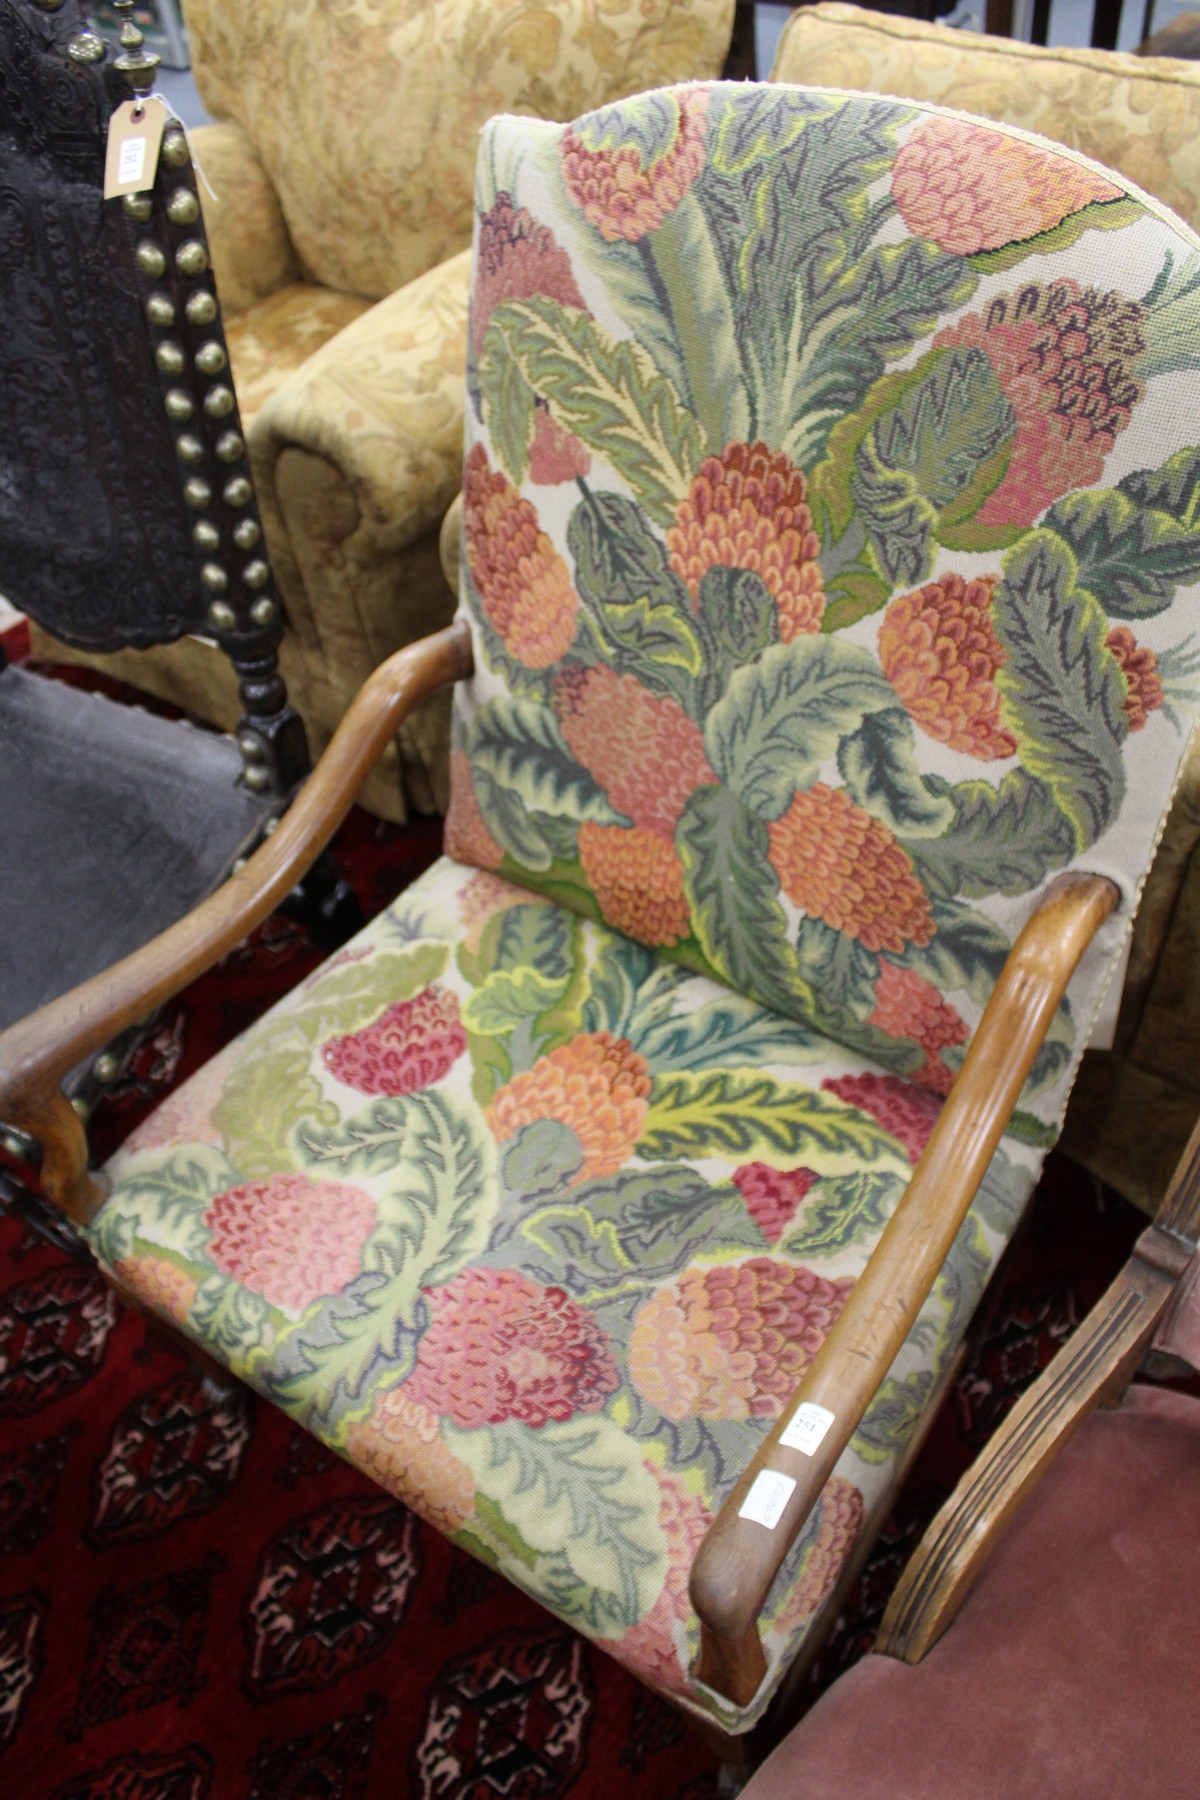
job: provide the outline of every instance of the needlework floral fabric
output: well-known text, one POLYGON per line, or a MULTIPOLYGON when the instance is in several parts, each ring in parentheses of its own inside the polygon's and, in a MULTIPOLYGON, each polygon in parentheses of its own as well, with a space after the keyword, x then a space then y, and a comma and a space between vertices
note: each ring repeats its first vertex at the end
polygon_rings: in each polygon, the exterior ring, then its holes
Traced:
POLYGON ((1033 1142, 1053 1138, 1118 937, 1125 929, 1194 717, 1200 529, 1200 257, 1191 231, 1133 195, 1119 177, 1035 139, 927 107, 792 87, 694 86, 638 97, 562 127, 499 119, 486 132, 479 166, 464 501, 463 605, 475 632, 477 675, 456 697, 449 851, 534 886, 938 1093, 946 1093, 1014 937, 1053 874, 1081 865, 1120 884, 1122 914, 1084 965, 1032 1075, 1011 1129, 1033 1142))
POLYGON ((1031 1188, 1039 1156, 1024 1145, 1000 1154, 921 1318, 775 1587, 764 1623, 772 1674, 754 1708, 737 1713, 688 1680, 698 1632, 686 1595, 690 1565, 703 1532, 836 1318, 905 1185, 941 1107, 939 1098, 623 936, 497 877, 444 859, 352 944, 165 1102, 108 1166, 115 1189, 93 1225, 92 1245, 118 1282, 419 1513, 655 1685, 741 1729, 751 1723, 815 1620, 865 1520, 887 1503, 894 1466, 1031 1188))

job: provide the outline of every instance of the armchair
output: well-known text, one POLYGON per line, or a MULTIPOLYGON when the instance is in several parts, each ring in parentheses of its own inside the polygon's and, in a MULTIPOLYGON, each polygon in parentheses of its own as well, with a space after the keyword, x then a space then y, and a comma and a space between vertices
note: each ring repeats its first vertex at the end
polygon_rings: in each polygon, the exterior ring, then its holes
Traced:
POLYGON ((482 252, 474 275, 460 620, 377 670, 286 820, 240 875, 172 935, 0 1037, 0 1115, 42 1140, 44 1182, 119 1286, 679 1705, 731 1750, 818 1646, 955 1362, 970 1317, 1057 1131, 1083 1043, 1120 953, 1200 701, 1193 677, 1200 533, 1191 513, 1200 449, 1185 440, 1200 336, 1200 258, 1189 232, 1106 173, 1046 144, 919 106, 790 86, 663 89, 560 126, 509 117, 484 131, 476 193, 482 252), (417 695, 471 667, 456 693, 447 855, 359 938, 167 1102, 99 1175, 87 1173, 79 1123, 56 1096, 63 1069, 234 941, 287 889, 417 695), (983 245, 964 251, 931 196, 929 169, 969 157, 1000 169, 983 245), (1075 377, 1098 365, 1102 395, 1079 423, 1075 377), (1050 201, 1013 202, 1012 161, 1050 201), (537 245, 537 287, 512 246, 537 245))
MULTIPOLYGON (((771 79, 834 87, 862 87, 910 100, 943 104, 1049 136, 1109 166, 1178 212, 1193 228, 1200 224, 1200 64, 1087 49, 1048 49, 824 0, 795 12, 782 37, 771 79)), ((1200 745, 1197 741, 1187 758, 1135 927, 1121 1011, 1108 1049, 1098 1046, 1084 1058, 1067 1118, 1062 1147, 1153 1216, 1200 1111, 1200 745)))
POLYGON ((875 1651, 836 1683, 745 1789, 745 1800, 892 1800, 898 1793, 932 1800, 1033 1792, 1050 1800, 1185 1796, 1195 1791, 1197 1541, 1200 1534, 1200 1402, 1194 1393, 1129 1382, 1140 1364, 1178 1374, 1200 1372, 1200 1127, 1175 1175, 1159 1224, 1149 1228, 1111 1288, 1012 1413, 934 1520, 894 1593, 875 1651))
MULTIPOLYGON (((729 42, 733 0, 561 0, 536 8, 490 0, 399 0, 339 7, 283 0, 246 7, 226 0, 189 0, 187 19, 197 83, 218 123, 194 133, 195 149, 217 199, 202 192, 242 417, 286 621, 280 667, 318 753, 371 670, 392 651, 447 622, 453 609, 437 560, 437 527, 460 482, 471 185, 479 127, 502 109, 561 119, 657 82, 718 74, 729 42)), ((138 658, 84 656, 38 630, 34 654, 53 660, 88 660, 229 729, 239 715, 235 686, 212 642, 200 634, 138 658)), ((437 699, 410 719, 369 778, 361 800, 387 819, 446 807, 448 716, 437 699)))

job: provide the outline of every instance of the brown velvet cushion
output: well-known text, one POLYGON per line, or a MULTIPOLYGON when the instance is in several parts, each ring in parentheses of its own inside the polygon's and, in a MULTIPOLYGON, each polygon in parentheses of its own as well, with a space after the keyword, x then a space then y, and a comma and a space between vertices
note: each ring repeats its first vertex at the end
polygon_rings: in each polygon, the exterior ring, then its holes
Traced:
POLYGON ((743 1790, 748 1800, 1197 1800, 1200 1779, 1200 1401, 1178 1393, 1139 1386, 1119 1413, 1096 1412, 1067 1447, 1004 1539, 959 1619, 921 1665, 910 1667, 883 1656, 869 1655, 835 1685, 743 1790))

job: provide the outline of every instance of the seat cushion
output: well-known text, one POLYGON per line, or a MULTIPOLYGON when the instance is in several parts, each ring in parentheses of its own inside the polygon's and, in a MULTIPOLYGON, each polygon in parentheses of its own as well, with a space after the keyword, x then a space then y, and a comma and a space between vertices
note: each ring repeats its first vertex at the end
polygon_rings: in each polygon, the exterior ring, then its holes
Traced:
POLYGON ((1136 1386, 1121 1412, 1096 1412, 1068 1445, 1007 1534, 959 1618, 923 1662, 914 1667, 871 1655, 843 1677, 767 1762, 744 1793, 747 1800, 900 1800, 1004 1800, 1036 1793, 1040 1800, 1191 1800, 1198 1790, 1195 1706, 1200 1660, 1195 1621, 1200 1590, 1200 1402, 1186 1395, 1136 1386))
POLYGON ((351 295, 299 282, 280 289, 224 323, 242 422, 245 426, 288 375, 301 366, 316 351, 369 308, 370 303, 351 295))
MULTIPOLYGON (((158 1109, 108 1168, 114 1191, 92 1227, 93 1246, 118 1281, 454 1540, 493 1565, 648 1680, 742 1727, 761 1711, 774 1683, 741 1715, 688 1682, 694 1627, 685 1588, 697 1542, 837 1315, 900 1194, 942 1103, 935 1097, 639 945, 496 877, 443 859, 357 939, 158 1109)), ((1001 1152, 922 1317, 832 1481, 768 1606, 765 1640, 774 1675, 799 1647, 860 1528, 886 1496, 894 1467, 1034 1179, 1037 1153, 1015 1145, 1001 1152)))

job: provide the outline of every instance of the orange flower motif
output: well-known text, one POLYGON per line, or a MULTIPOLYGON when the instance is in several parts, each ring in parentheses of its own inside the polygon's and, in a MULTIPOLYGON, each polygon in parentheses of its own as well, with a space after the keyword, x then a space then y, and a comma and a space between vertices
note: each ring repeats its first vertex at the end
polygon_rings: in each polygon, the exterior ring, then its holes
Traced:
POLYGON ((984 352, 1016 417, 1017 431, 1004 477, 978 510, 977 522, 988 527, 1026 526, 1063 493, 1097 483, 1119 432, 1125 428, 1144 390, 1134 366, 1145 347, 1145 306, 1116 292, 1103 293, 1064 278, 1049 283, 1029 282, 1016 292, 994 296, 983 315, 969 315, 937 335, 934 347, 972 347, 984 352))
POLYGON ((444 842, 446 853, 457 861, 487 870, 495 870, 503 862, 505 852, 488 831, 472 785, 469 757, 464 750, 452 750, 450 756, 450 805, 446 820, 444 842))
POLYGON ((500 471, 491 470, 483 444, 474 445, 464 469, 464 518, 468 560, 487 615, 510 655, 530 669, 548 668, 565 654, 574 637, 579 604, 566 564, 539 525, 537 513, 500 471))
POLYGON ((831 1282, 809 1270, 758 1256, 738 1265, 688 1269, 678 1280, 660 1289, 638 1312, 629 1344, 628 1369, 637 1391, 669 1419, 679 1421, 695 1416, 711 1419, 775 1418, 834 1323, 855 1283, 850 1277, 831 1282))
POLYGON ((518 905, 550 905, 544 897, 530 890, 524 889, 488 871, 482 870, 470 877, 458 893, 457 904, 459 918, 465 929, 463 943, 473 954, 478 952, 486 926, 495 915, 518 905))
POLYGON ((555 679, 554 702, 565 740, 577 761, 594 777, 614 807, 627 815, 640 828, 670 840, 689 796, 697 787, 717 782, 708 760, 701 731, 673 698, 653 694, 632 675, 619 675, 607 666, 584 667, 575 664, 555 679))
POLYGON ((813 530, 804 475, 785 454, 760 443, 731 442, 722 454, 704 459, 666 535, 671 567, 688 586, 695 604, 702 578, 715 565, 756 572, 776 602, 782 641, 819 631, 825 603, 817 537, 813 530))
POLYGON ((1138 645, 1131 631, 1126 626, 1117 626, 1111 630, 1106 638, 1106 645, 1120 665, 1127 684, 1127 695, 1124 704, 1130 731, 1140 730, 1145 724, 1150 713, 1164 704, 1164 692, 1154 650, 1138 645))
POLYGON ((878 635, 881 667, 913 721, 926 733, 953 749, 985 761, 1015 756, 1018 741, 1003 723, 1000 693, 994 677, 1007 658, 991 624, 991 606, 997 577, 989 575, 968 580, 953 572, 889 603, 878 635))
POLYGON ((584 1152, 584 1162, 568 1185, 616 1173, 623 1166, 642 1132, 651 1085, 647 1061, 624 1039, 603 1031, 582 1035, 548 1053, 500 1088, 484 1112, 486 1121, 497 1144, 507 1141, 527 1124, 552 1117, 574 1131, 584 1152))
POLYGON ((788 898, 802 911, 859 940, 868 950, 899 952, 907 941, 927 945, 936 929, 929 899, 913 872, 913 864, 888 827, 857 806, 844 791, 818 782, 805 792, 797 792, 783 817, 768 825, 770 861, 788 898))
POLYGON ((196 1297, 197 1285, 186 1273, 170 1260, 141 1254, 115 1264, 114 1273, 118 1281, 143 1303, 161 1316, 185 1327, 196 1297))
POLYGON ((687 937, 691 928, 691 915, 685 891, 685 871, 671 841, 636 827, 608 826, 586 821, 580 826, 578 841, 581 866, 606 922, 646 945, 671 946, 687 937))
POLYGON ((1026 239, 1056 227, 1067 215, 1090 204, 1122 198, 1122 191, 1098 172, 1078 166, 1060 154, 1006 136, 992 127, 956 119, 929 117, 916 128, 897 154, 892 169, 892 194, 909 230, 956 254, 969 255, 1026 239))
POLYGON ((818 1524, 815 1536, 802 1552, 798 1578, 786 1592, 776 1612, 767 1621, 773 1631, 789 1633, 806 1623, 819 1609, 828 1597, 854 1545, 863 1524, 864 1508, 861 1492, 849 1481, 835 1474, 826 1485, 819 1500, 818 1524))
POLYGON ((453 1536, 474 1512, 475 1484, 472 1472, 453 1453, 441 1438, 438 1418, 406 1393, 403 1386, 385 1392, 377 1401, 369 1418, 350 1427, 345 1447, 349 1461, 443 1534, 453 1536))
POLYGON ((621 132, 642 122, 631 118, 631 107, 619 104, 601 109, 567 129, 561 141, 562 174, 569 195, 604 240, 636 242, 658 228, 688 193, 704 166, 704 124, 709 95, 705 88, 672 89, 655 97, 655 106, 674 110, 673 128, 664 150, 648 160, 644 143, 631 138, 619 142, 621 132))
POLYGON ((943 1049, 964 1043, 969 1035, 969 1027, 957 1010, 945 1002, 938 990, 913 970, 901 968, 884 960, 875 986, 876 1006, 868 1022, 893 1037, 916 1040, 926 1052, 926 1064, 910 1078, 944 1096, 953 1084, 954 1072, 944 1061, 940 1053, 943 1049))

